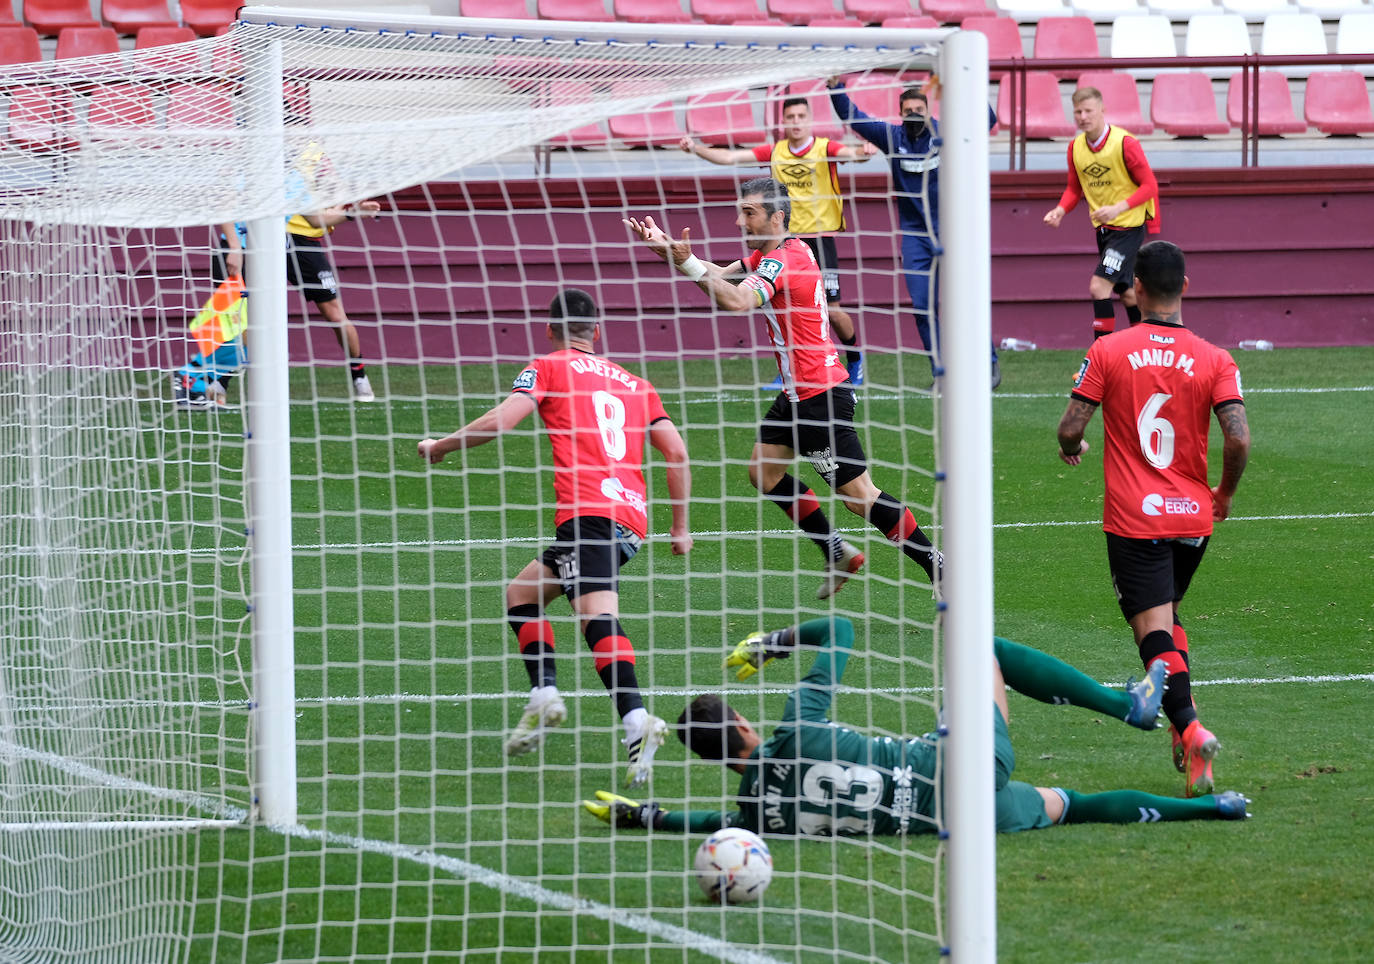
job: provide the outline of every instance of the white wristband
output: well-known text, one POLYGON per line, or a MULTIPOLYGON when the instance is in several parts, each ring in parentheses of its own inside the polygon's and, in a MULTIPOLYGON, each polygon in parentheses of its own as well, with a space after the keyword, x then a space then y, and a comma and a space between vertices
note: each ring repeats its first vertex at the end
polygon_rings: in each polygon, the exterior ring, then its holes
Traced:
POLYGON ((694 282, 698 281, 707 274, 707 266, 699 259, 695 255, 691 255, 687 260, 677 266, 677 270, 694 282))

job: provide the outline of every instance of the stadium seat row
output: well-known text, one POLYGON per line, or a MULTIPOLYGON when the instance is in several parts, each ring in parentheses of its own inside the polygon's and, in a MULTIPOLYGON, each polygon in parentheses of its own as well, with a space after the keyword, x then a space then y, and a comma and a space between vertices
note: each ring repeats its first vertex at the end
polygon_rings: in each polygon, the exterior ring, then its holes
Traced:
MULTIPOLYGON (((66 27, 59 32, 54 54, 55 59, 117 53, 123 49, 120 38, 112 27, 66 27)), ((43 59, 39 35, 32 27, 0 27, 0 66, 33 62, 43 59)), ((196 40, 197 36, 192 28, 180 26, 147 26, 139 29, 135 36, 134 49, 144 49, 196 40)))
MULTIPOLYGON (((83 118, 91 138, 123 139, 160 126, 214 130, 235 126, 233 89, 220 83, 177 83, 158 86, 131 84, 96 85, 81 96, 64 87, 44 86, 13 89, 8 95, 4 146, 30 151, 66 150, 72 146, 71 128, 83 118)), ((755 92, 734 91, 690 97, 682 105, 667 99, 650 110, 580 127, 552 140, 553 147, 610 147, 614 141, 629 147, 674 147, 685 132, 712 144, 753 145, 778 135, 773 123, 758 123, 755 92)), ((1228 134, 1243 123, 1242 80, 1238 73, 1227 82, 1225 117, 1220 116, 1211 79, 1199 72, 1162 74, 1152 82, 1149 116, 1143 115, 1134 77, 1121 72, 1087 72, 1074 85, 1100 88, 1111 122, 1142 136, 1160 130, 1177 138, 1228 134)), ((1314 73, 1304 86, 1302 119, 1296 115, 1287 79, 1275 71, 1260 72, 1259 133, 1264 136, 1315 130, 1325 134, 1374 133, 1374 120, 1367 82, 1357 70, 1314 73)), ((1064 107, 1058 81, 1051 73, 1033 72, 1027 75, 1027 136, 1037 139, 1067 137, 1076 133, 1064 107)), ((914 77, 870 75, 850 79, 848 89, 854 104, 872 116, 892 120, 899 90, 914 77)), ((765 114, 787 96, 806 96, 811 103, 819 136, 845 136, 821 81, 811 81, 768 92, 764 101, 765 114)), ((593 99, 592 84, 580 81, 551 81, 545 94, 552 102, 573 105, 593 99)), ((999 127, 1010 124, 1010 82, 1001 82, 997 99, 999 127)))
POLYGON ((145 27, 188 27, 199 36, 211 36, 232 22, 241 3, 236 0, 179 0, 180 19, 172 14, 167 0, 100 0, 98 18, 94 15, 91 0, 22 0, 22 21, 15 17, 10 0, 0 0, 0 27, 7 25, 23 25, 34 28, 42 37, 58 36, 64 28, 91 28, 108 26, 121 35, 132 36, 145 27))

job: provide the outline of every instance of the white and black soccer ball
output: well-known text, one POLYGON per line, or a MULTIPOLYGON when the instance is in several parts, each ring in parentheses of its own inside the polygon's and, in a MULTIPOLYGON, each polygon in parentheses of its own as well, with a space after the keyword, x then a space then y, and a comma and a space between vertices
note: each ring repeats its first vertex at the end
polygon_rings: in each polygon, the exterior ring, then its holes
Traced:
POLYGON ((733 904, 750 903, 758 900, 771 882, 773 871, 773 863, 768 847, 758 835, 746 829, 731 827, 716 831, 699 846, 695 856, 694 867, 698 883, 708 898, 714 902, 727 902, 733 904))

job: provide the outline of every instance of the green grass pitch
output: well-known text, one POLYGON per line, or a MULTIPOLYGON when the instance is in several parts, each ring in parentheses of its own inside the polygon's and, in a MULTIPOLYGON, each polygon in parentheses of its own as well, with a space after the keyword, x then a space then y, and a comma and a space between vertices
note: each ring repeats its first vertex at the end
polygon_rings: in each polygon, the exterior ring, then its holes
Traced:
MULTIPOLYGON (((415 457, 415 441, 453 429, 500 398, 515 366, 373 370, 381 404, 347 405, 341 371, 294 372, 296 604, 302 833, 292 837, 261 828, 201 833, 187 843, 198 876, 191 961, 462 961, 935 960, 936 839, 928 835, 875 842, 770 839, 778 872, 760 907, 722 909, 705 904, 687 872, 698 839, 613 832, 576 807, 596 790, 616 788, 624 768, 611 709, 564 603, 551 609, 572 718, 539 755, 507 763, 500 746, 528 686, 504 621, 503 585, 553 535, 549 457, 532 420, 510 437, 428 470, 415 457)), ((1374 739, 1366 715, 1374 690, 1374 491, 1368 466, 1374 419, 1374 348, 1239 352, 1254 446, 1231 520, 1221 524, 1181 611, 1191 639, 1198 706, 1224 746, 1215 766, 1219 785, 1253 798, 1250 822, 1068 827, 998 838, 999 957, 1008 961, 1356 960, 1370 956, 1374 739)), ((770 667, 761 684, 725 681, 723 647, 751 631, 817 613, 818 556, 748 485, 745 463, 765 397, 755 391, 754 361, 644 365, 685 433, 694 464, 696 550, 674 558, 665 537, 651 541, 625 571, 621 606, 651 710, 672 720, 690 692, 723 687, 750 718, 776 719, 796 666, 770 667)), ((1065 351, 1004 354, 1005 380, 994 401, 996 631, 1048 651, 1109 682, 1141 671, 1111 592, 1100 525, 1100 418, 1089 429, 1095 452, 1076 470, 1057 460, 1054 430, 1080 356, 1065 351)), ((836 596, 834 611, 856 619, 860 632, 834 718, 903 735, 931 729, 931 601, 920 571, 834 502, 829 513, 868 553, 867 573, 836 596)), ((1181 795, 1165 730, 1147 735, 1085 711, 1011 697, 1018 779, 1091 791, 1127 786, 1181 795)), ((871 356, 859 412, 875 480, 930 520, 932 400, 896 384, 925 385, 923 359, 871 356)), ((668 739, 649 795, 667 805, 726 806, 736 783, 668 739)), ((661 469, 652 470, 651 497, 665 498, 661 469)), ((652 529, 667 533, 667 508, 659 504, 652 529)))

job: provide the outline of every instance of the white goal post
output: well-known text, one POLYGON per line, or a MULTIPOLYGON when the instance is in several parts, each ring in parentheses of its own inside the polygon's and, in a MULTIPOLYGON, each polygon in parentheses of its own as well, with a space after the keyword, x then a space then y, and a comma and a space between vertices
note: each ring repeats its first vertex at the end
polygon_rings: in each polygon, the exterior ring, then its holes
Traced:
MULTIPOLYGON (((986 39, 976 32, 664 25, 491 21, 246 6, 230 34, 169 48, 0 68, 9 113, 0 162, 0 444, 6 452, 0 525, 0 870, 30 884, 0 900, 0 931, 41 960, 191 960, 218 943, 229 924, 204 925, 200 833, 275 835, 407 859, 409 844, 376 849, 374 835, 339 831, 374 822, 373 808, 329 809, 325 781, 301 791, 298 681, 329 676, 336 664, 301 665, 295 655, 305 624, 330 629, 330 616, 300 614, 302 578, 325 580, 318 609, 348 588, 328 586, 329 547, 314 573, 296 568, 305 529, 332 523, 327 505, 305 518, 300 499, 327 498, 335 433, 321 430, 310 469, 293 462, 301 405, 283 219, 493 168, 518 148, 534 149, 576 128, 651 108, 663 100, 870 72, 933 68, 941 77, 940 386, 933 404, 935 520, 946 563, 929 659, 946 729, 941 825, 945 878, 928 884, 936 911, 935 940, 958 962, 996 959, 991 716, 987 711, 992 665, 991 407, 988 386, 990 259, 986 39), (180 252, 195 229, 246 222, 250 349, 239 422, 187 422, 162 394, 168 339, 207 294, 180 252)), ((502 900, 565 899, 568 914, 593 914, 565 888, 502 883, 502 900)), ((624 914, 639 932, 685 944, 700 936, 689 913, 678 930, 652 923, 652 908, 624 914)), ((489 880, 472 842, 454 841, 466 857, 429 860, 429 871, 489 880)), ((519 676, 474 659, 457 673, 471 687, 519 676)), ((724 936, 704 950, 723 959, 750 961, 745 934, 724 936)), ((508 790, 499 768, 469 747, 465 768, 508 790)), ((312 768, 331 755, 329 724, 309 738, 312 768)), ((387 439, 413 451, 412 428, 387 418, 387 439)), ((488 636, 505 632, 497 611, 468 617, 488 636)), ((431 244, 422 212, 411 242, 399 218, 401 243, 431 244)), ((222 837, 223 866, 253 865, 222 837)), ((719 400, 739 390, 715 360, 719 400)), ((907 882, 869 880, 873 902, 907 882)), ((465 411, 461 372, 446 417, 465 411)), ((576 933, 570 948, 611 947, 576 933)), ((513 540, 522 522, 500 522, 502 539, 513 540)), ((399 667, 449 656, 396 657, 399 667)), ((551 849, 579 844, 551 830, 551 849)), ((465 917, 461 910, 429 913, 432 921, 465 917)), ((518 813, 543 813, 523 799, 518 813)))

